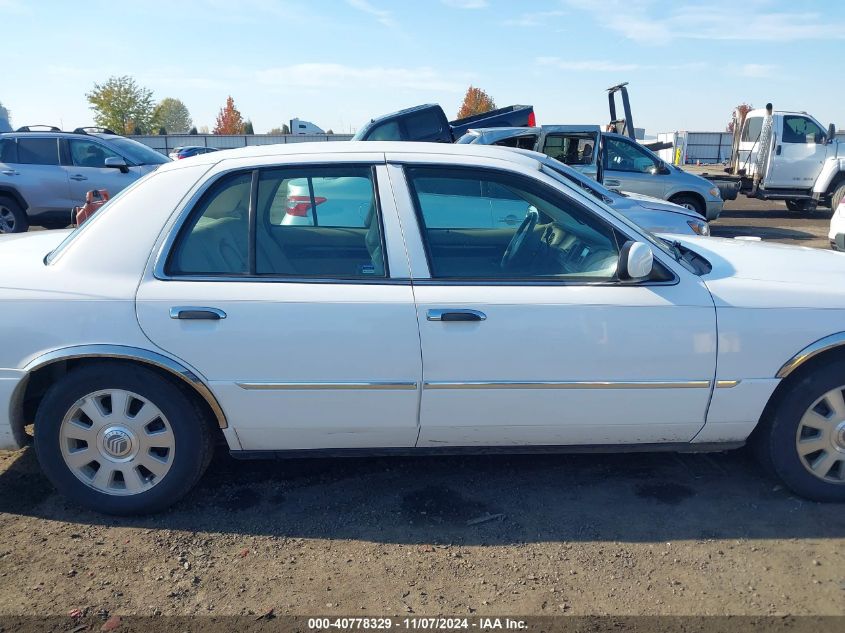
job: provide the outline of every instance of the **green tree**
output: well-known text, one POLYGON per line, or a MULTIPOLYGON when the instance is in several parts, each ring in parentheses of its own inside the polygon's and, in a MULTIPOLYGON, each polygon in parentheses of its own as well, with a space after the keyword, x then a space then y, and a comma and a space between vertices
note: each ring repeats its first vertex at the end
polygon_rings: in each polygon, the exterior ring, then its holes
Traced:
POLYGON ((188 132, 193 125, 188 108, 185 105, 181 100, 173 98, 165 98, 158 103, 154 110, 153 117, 155 127, 160 127, 165 128, 170 134, 182 134, 188 132))
POLYGON ((252 123, 250 119, 246 120, 243 126, 243 134, 250 135, 255 135, 254 128, 252 123))
POLYGON ((495 101, 484 90, 470 85, 468 89, 463 102, 457 114, 457 118, 464 118, 470 116, 487 112, 496 109, 495 101))
POLYGON ((268 134, 277 135, 290 135, 290 130, 287 124, 283 124, 283 127, 275 127, 268 131, 268 134))
POLYGON ((95 83, 92 91, 85 95, 94 113, 94 120, 97 125, 108 128, 119 134, 137 134, 150 130, 153 122, 153 102, 152 91, 137 84, 131 76, 112 76, 103 84, 95 83))
POLYGON ((194 126, 193 128, 192 126, 188 133, 190 135, 197 135, 198 133, 198 131, 196 127, 194 126))
POLYGON ((223 135, 242 134, 244 125, 242 114, 235 106, 233 98, 228 96, 224 107, 220 109, 215 126, 211 132, 216 135, 223 135))
POLYGON ((11 131, 11 113, 0 102, 0 132, 11 131))

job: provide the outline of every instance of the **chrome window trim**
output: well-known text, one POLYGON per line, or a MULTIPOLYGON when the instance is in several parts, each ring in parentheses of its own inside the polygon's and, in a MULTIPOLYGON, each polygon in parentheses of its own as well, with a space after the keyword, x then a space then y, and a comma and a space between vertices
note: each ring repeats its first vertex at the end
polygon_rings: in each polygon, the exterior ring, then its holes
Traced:
MULTIPOLYGON (((663 261, 663 257, 668 255, 661 249, 653 253, 655 258, 672 276, 672 280, 658 281, 628 282, 617 279, 582 281, 572 278, 562 279, 531 277, 532 278, 490 279, 451 277, 433 277, 430 256, 424 234, 424 225, 414 187, 406 172, 407 168, 419 167, 448 170, 480 170, 506 175, 512 178, 530 179, 534 185, 547 191, 547 195, 553 197, 564 197, 599 222, 629 240, 642 241, 642 236, 631 237, 629 233, 618 226, 619 220, 612 211, 609 218, 604 215, 608 212, 600 207, 598 212, 589 205, 599 205, 586 192, 580 191, 570 184, 566 192, 533 175, 529 176, 509 168, 490 165, 453 164, 440 162, 418 162, 411 160, 388 160, 387 165, 397 167, 403 180, 404 189, 408 196, 418 240, 421 247, 428 277, 414 279, 414 284, 437 285, 475 285, 480 286, 501 285, 505 286, 524 285, 555 286, 569 285, 574 286, 629 286, 638 287, 671 286, 680 284, 680 276, 671 264, 663 261), (583 200, 570 195, 571 191, 578 194, 583 200)), ((557 185, 563 184, 557 179, 543 172, 544 163, 538 161, 536 172, 551 180, 557 185)), ((631 229, 626 222, 621 222, 625 229, 631 229)))
MULTIPOLYGON (((216 172, 201 184, 188 199, 170 226, 166 237, 156 253, 152 272, 155 279, 162 281, 236 281, 245 282, 264 281, 264 275, 224 275, 218 276, 209 274, 191 275, 170 275, 165 272, 166 262, 182 228, 199 202, 208 190, 224 177, 237 172, 251 172, 264 169, 301 168, 365 167, 373 169, 374 189, 377 195, 378 178, 374 168, 384 165, 384 161, 354 161, 348 162, 331 161, 327 162, 285 162, 261 163, 253 165, 232 167, 216 172)), ((274 275, 271 281, 293 283, 338 283, 336 279, 301 277, 281 277, 274 275)), ((385 283, 390 281, 389 277, 374 279, 365 279, 349 278, 348 283, 385 283)), ((382 238, 385 239, 383 222, 381 218, 382 238)), ((388 257, 385 243, 385 269, 388 257)), ((379 217, 383 212, 379 207, 379 217)), ((381 206, 380 198, 377 203, 381 206)))
POLYGON ((709 389, 712 383, 708 380, 674 380, 672 381, 470 381, 466 382, 450 381, 426 381, 423 385, 424 389, 444 390, 463 389, 604 389, 709 389))
POLYGON ((27 376, 33 372, 39 369, 56 362, 85 358, 100 358, 129 360, 142 363, 160 368, 179 378, 193 388, 205 401, 211 409, 220 428, 224 429, 228 427, 228 422, 222 408, 211 390, 198 373, 188 368, 179 361, 172 358, 149 350, 127 346, 109 345, 105 344, 76 346, 58 349, 39 356, 28 363, 24 368, 27 376))
POLYGON ((354 381, 352 382, 241 382, 235 384, 243 390, 367 390, 414 391, 419 387, 415 381, 354 381))
POLYGON ((845 346, 845 332, 838 332, 822 338, 814 342, 807 346, 782 365, 775 376, 782 379, 785 378, 791 374, 803 364, 822 353, 836 348, 845 346))

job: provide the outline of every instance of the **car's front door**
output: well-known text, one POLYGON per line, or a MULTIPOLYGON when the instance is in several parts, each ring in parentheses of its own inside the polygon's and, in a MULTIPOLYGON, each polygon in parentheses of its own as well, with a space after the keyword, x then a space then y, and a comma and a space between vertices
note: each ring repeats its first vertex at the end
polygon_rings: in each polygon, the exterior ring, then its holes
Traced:
POLYGON ((67 174, 70 185, 71 197, 75 204, 80 205, 84 203, 87 191, 94 189, 106 189, 112 197, 140 177, 140 168, 136 166, 128 167, 123 172, 120 168, 105 167, 106 158, 124 158, 100 142, 84 139, 66 139, 68 148, 64 168, 67 174))
POLYGON ((361 155, 362 164, 325 166, 308 164, 236 170, 218 177, 195 203, 171 247, 166 245, 154 275, 149 273, 138 290, 137 315, 144 332, 156 345, 187 362, 209 382, 244 450, 262 450, 414 446, 417 438, 421 363, 417 322, 404 247, 383 165, 377 166, 375 157, 361 155), (305 182, 312 200, 328 191, 356 207, 336 216, 352 220, 321 224, 319 211, 311 225, 284 224, 290 185, 305 182), (368 185, 370 209, 363 221, 356 214, 362 185, 368 185))
POLYGON ((628 191, 658 198, 664 198, 667 187, 667 178, 661 171, 659 161, 646 150, 634 142, 620 136, 604 135, 604 158, 605 162, 604 183, 607 188, 628 191))
POLYGON ((807 116, 798 114, 785 114, 777 118, 782 125, 775 139, 774 155, 770 158, 770 167, 764 182, 765 188, 788 188, 811 189, 820 173, 827 154, 826 135, 819 125, 807 116))
MULTIPOLYGON (((715 371, 716 327, 712 298, 697 276, 671 265, 661 251, 655 279, 639 283, 621 282, 616 274, 619 249, 626 236, 601 217, 586 197, 563 193, 551 180, 492 169, 407 164, 390 168, 411 259, 424 363, 419 446, 466 445, 570 445, 689 442, 703 426, 715 371), (457 217, 445 228, 420 190, 457 189, 455 181, 490 182, 523 200, 522 227, 456 228, 457 217)), ((470 201, 455 206, 455 215, 466 213, 470 201)), ((483 206, 489 203, 482 194, 475 202, 483 206)))

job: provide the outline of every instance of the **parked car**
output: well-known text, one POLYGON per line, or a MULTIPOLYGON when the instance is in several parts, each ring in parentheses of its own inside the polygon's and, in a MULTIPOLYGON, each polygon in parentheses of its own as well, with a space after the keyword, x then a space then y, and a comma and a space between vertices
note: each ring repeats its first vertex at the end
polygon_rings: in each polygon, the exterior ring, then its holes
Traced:
POLYGON ((352 140, 377 141, 398 140, 453 143, 471 128, 501 127, 508 126, 535 126, 536 121, 532 105, 514 105, 451 121, 448 120, 442 108, 436 104, 426 104, 409 108, 373 119, 363 127, 354 135, 352 140))
POLYGON ((829 237, 831 248, 840 251, 845 251, 845 198, 839 202, 831 218, 829 232, 829 237))
POLYGON ((578 188, 562 187, 550 168, 532 157, 495 147, 349 142, 262 146, 209 154, 161 168, 118 195, 76 232, 39 232, 0 238, 0 337, 0 449, 12 449, 27 443, 26 428, 33 423, 36 454, 47 477, 76 504, 106 513, 141 513, 164 509, 192 488, 208 465, 215 440, 224 441, 236 457, 379 453, 428 453, 501 449, 719 451, 749 442, 763 461, 796 493, 817 500, 845 500, 845 294, 832 292, 845 272, 845 256, 829 251, 692 236, 660 240, 578 188), (373 189, 365 226, 291 226, 270 222, 274 199, 291 180, 330 177, 367 180, 373 189), (494 206, 501 188, 523 198, 524 218, 519 226, 474 229, 479 206, 456 201, 447 227, 440 224, 443 199, 470 188, 479 202, 494 206))
POLYGON ((470 130, 458 140, 458 144, 474 144, 497 145, 533 149, 548 155, 601 182, 608 187, 667 200, 695 211, 709 221, 717 219, 724 205, 719 188, 710 181, 664 162, 649 149, 621 134, 604 132, 597 126, 551 125, 539 127, 519 127, 470 130))
MULTIPOLYGON (((365 179, 328 178, 292 179, 286 183, 286 188, 279 190, 270 212, 270 219, 273 224, 319 226, 365 226, 372 202, 372 183, 365 179)), ((550 173, 568 187, 578 187, 651 232, 709 235, 709 225, 699 214, 678 205, 646 196, 611 191, 564 164, 543 154, 527 150, 513 149, 533 158, 550 168, 550 173)), ((491 228, 520 225, 525 216, 524 201, 504 188, 488 189, 489 201, 485 202, 484 212, 463 216, 455 212, 456 205, 478 206, 478 196, 485 191, 485 183, 478 181, 470 184, 466 182, 446 195, 423 191, 418 194, 429 206, 429 217, 437 216, 438 225, 444 227, 456 222, 456 227, 470 228, 491 228), (476 224, 468 227, 466 217, 471 217, 476 224)))
POLYGON ((173 151, 168 154, 168 157, 173 160, 178 160, 201 154, 217 151, 219 151, 218 148, 199 146, 181 146, 173 149, 173 151))
POLYGON ((33 131, 29 128, 23 128, 15 132, 0 134, 0 233, 26 232, 31 225, 53 228, 67 227, 71 222, 72 208, 85 200, 87 191, 94 189, 106 189, 114 195, 144 175, 170 160, 166 157, 136 141, 104 131, 79 128, 73 132, 64 132, 55 128, 45 131, 33 131))

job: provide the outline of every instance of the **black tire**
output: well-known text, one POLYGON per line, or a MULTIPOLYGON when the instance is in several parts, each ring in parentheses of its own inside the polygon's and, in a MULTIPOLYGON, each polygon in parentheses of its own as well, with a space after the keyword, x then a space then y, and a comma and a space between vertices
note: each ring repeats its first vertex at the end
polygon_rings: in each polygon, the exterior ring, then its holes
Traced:
POLYGON ((831 196, 831 209, 835 212, 840 204, 845 198, 845 182, 843 182, 834 190, 831 196))
MULTIPOLYGON (((833 483, 811 473, 799 454, 797 440, 802 417, 814 403, 827 393, 845 384, 845 361, 836 361, 819 367, 790 385, 772 412, 762 422, 751 438, 751 448, 766 470, 778 476, 790 490, 811 500, 845 502, 845 452, 842 452, 841 459, 834 469, 838 468, 842 478, 841 483, 833 483)), ((838 455, 835 448, 829 448, 833 455, 838 455)))
POLYGON ((48 390, 38 408, 35 420, 35 445, 37 456, 43 470, 58 491, 74 502, 91 510, 105 514, 130 515, 153 513, 164 509, 183 497, 198 481, 207 467, 213 451, 211 430, 201 411, 180 387, 151 370, 140 366, 106 361, 70 372, 48 390), (63 457, 60 433, 65 416, 87 395, 110 389, 132 392, 146 399, 159 409, 171 427, 174 445, 172 461, 167 472, 153 486, 135 494, 116 495, 103 492, 83 482, 70 468, 63 457))
POLYGON ((704 204, 697 196, 689 194, 680 194, 671 198, 669 201, 694 211, 706 219, 706 208, 704 204))
POLYGON ((13 198, 6 196, 0 196, 0 233, 20 233, 28 231, 29 227, 29 221, 25 210, 13 198))
POLYGON ((816 201, 808 200, 786 200, 786 206, 789 211, 807 214, 813 213, 817 207, 816 201))

